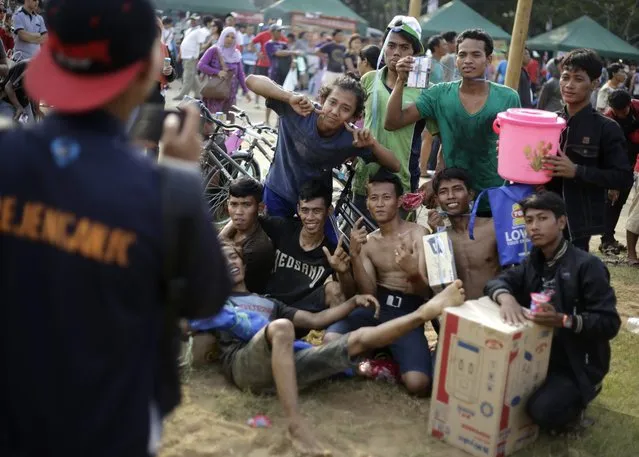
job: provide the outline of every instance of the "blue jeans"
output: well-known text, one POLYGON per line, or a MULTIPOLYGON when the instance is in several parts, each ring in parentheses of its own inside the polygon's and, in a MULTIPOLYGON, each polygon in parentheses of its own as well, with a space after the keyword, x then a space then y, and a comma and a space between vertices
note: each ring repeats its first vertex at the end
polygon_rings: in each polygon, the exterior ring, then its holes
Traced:
MULTIPOLYGON (((296 205, 293 205, 266 186, 264 186, 263 197, 263 202, 266 207, 267 215, 272 216, 290 218, 294 217, 297 213, 296 205)), ((326 237, 336 246, 338 239, 333 223, 333 216, 329 215, 325 223, 324 232, 326 237)))

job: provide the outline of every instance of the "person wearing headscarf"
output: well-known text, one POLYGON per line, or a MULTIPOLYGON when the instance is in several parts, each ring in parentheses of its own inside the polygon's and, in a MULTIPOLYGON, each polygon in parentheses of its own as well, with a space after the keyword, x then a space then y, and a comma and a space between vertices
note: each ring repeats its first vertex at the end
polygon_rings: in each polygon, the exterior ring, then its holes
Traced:
POLYGON ((236 102, 238 86, 241 86, 244 94, 248 101, 252 101, 245 80, 245 74, 243 68, 241 52, 239 52, 236 32, 233 27, 226 27, 222 32, 216 44, 210 47, 203 55, 198 64, 198 70, 207 76, 218 76, 221 78, 231 78, 231 89, 228 98, 223 100, 202 98, 207 107, 212 113, 221 112, 227 113, 236 102))

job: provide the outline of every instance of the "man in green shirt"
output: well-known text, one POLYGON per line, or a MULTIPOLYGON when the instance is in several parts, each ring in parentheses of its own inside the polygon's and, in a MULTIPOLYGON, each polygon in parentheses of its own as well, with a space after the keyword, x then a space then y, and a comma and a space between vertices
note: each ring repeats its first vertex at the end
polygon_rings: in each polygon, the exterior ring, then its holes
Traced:
MULTIPOLYGON (((403 16, 396 16, 387 27, 383 50, 384 61, 388 64, 379 70, 367 73, 361 79, 361 84, 367 95, 367 100, 365 106, 365 126, 379 142, 395 154, 400 163, 400 170, 397 175, 400 179, 405 193, 411 191, 411 174, 409 168, 412 141, 415 133, 415 121, 391 132, 384 128, 385 116, 384 116, 391 93, 398 79, 395 67, 398 61, 404 57, 423 54, 424 50, 420 40, 421 28, 415 18, 403 16)), ((368 179, 378 171, 380 167, 377 163, 366 163, 360 159, 357 165, 353 188, 355 196, 354 203, 366 214, 366 199, 368 179)), ((403 95, 403 105, 416 103, 422 90, 415 88, 404 88, 403 95)))
MULTIPOLYGON (((414 123, 423 118, 433 118, 438 122, 443 148, 443 160, 446 167, 463 168, 470 172, 473 180, 473 189, 477 194, 486 188, 503 185, 504 181, 497 173, 497 159, 496 144, 498 137, 493 131, 492 124, 497 114, 511 108, 521 107, 517 92, 507 87, 485 80, 486 67, 492 62, 493 40, 486 32, 480 29, 471 29, 463 32, 457 37, 457 67, 462 77, 461 81, 438 84, 422 92, 417 102, 404 108, 402 104, 404 85, 398 82, 406 82, 414 60, 411 56, 401 59, 396 66, 398 80, 389 99, 385 123, 385 129, 393 131, 414 123)), ((432 186, 428 183, 423 189, 426 193, 425 202, 432 196, 432 186)), ((483 201, 479 209, 483 214, 489 211, 488 204, 483 201)))

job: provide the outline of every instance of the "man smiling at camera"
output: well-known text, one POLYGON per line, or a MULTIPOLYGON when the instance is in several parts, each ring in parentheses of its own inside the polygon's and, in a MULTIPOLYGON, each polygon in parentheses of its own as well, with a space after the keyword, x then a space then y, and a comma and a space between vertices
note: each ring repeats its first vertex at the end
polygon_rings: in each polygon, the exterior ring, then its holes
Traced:
POLYGON ((599 393, 610 363, 610 340, 616 336, 621 324, 616 308, 616 299, 608 270, 600 259, 568 243, 563 234, 567 221, 565 204, 559 196, 552 192, 544 192, 529 197, 520 203, 524 215, 527 233, 534 247, 529 257, 520 265, 506 271, 486 285, 485 293, 501 306, 501 315, 507 323, 516 325, 528 320, 554 329, 548 377, 529 400, 527 407, 529 415, 542 429, 559 432, 572 428, 583 410, 599 393), (531 293, 542 294, 540 309, 530 310, 531 293))

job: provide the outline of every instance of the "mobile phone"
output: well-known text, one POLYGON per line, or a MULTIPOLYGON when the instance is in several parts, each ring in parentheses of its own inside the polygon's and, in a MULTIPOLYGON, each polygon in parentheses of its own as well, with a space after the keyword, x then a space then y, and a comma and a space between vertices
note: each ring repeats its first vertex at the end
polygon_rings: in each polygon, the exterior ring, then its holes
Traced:
POLYGON ((181 111, 173 110, 165 110, 163 106, 158 104, 146 104, 141 106, 132 124, 130 131, 130 137, 135 140, 140 140, 153 143, 158 145, 163 132, 164 122, 167 116, 171 114, 177 115, 180 119, 180 125, 179 130, 181 131, 186 113, 181 111))

